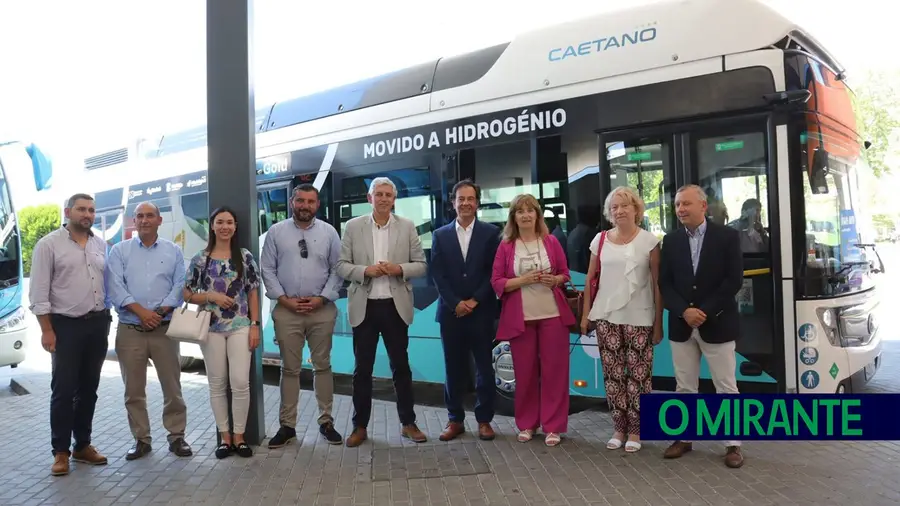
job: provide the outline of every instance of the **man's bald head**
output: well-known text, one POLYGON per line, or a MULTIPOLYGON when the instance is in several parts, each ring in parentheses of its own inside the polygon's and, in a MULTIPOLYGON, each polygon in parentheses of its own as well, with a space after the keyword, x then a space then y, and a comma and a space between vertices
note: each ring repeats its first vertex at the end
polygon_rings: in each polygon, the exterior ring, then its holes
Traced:
POLYGON ((134 212, 134 216, 137 217, 139 213, 145 214, 151 212, 158 216, 160 215, 160 211, 158 206, 151 202, 145 202, 140 204, 135 208, 134 212))
POLYGON ((162 222, 161 212, 156 204, 149 202, 145 202, 138 205, 134 211, 134 225, 141 240, 148 244, 156 240, 158 233, 158 229, 162 222))

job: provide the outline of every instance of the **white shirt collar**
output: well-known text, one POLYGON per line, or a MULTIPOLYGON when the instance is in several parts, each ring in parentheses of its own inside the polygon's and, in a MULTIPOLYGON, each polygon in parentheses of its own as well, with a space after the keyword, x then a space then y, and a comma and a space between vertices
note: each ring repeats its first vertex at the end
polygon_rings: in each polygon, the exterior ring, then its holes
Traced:
POLYGON ((382 229, 390 227, 390 226, 394 221, 394 217, 393 213, 389 213, 389 218, 387 222, 383 227, 378 224, 376 220, 373 212, 372 214, 371 212, 371 217, 372 223, 374 228, 378 229, 382 229))
POLYGON ((468 227, 463 227, 460 223, 458 219, 453 221, 455 221, 455 227, 457 231, 470 232, 473 230, 474 226, 476 220, 474 220, 470 223, 468 227))

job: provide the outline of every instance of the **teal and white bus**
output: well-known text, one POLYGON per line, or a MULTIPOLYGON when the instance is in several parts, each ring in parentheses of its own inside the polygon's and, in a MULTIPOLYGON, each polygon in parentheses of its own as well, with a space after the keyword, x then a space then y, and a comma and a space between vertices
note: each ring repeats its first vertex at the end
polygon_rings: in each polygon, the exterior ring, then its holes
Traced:
MULTIPOLYGON (((648 204, 645 227, 660 236, 678 226, 672 210, 675 190, 685 183, 699 183, 710 196, 710 218, 748 232, 744 288, 739 295, 743 317, 736 372, 743 391, 816 392, 851 391, 870 379, 880 362, 874 256, 864 190, 869 172, 855 126, 852 96, 841 67, 809 33, 757 0, 730 0, 726 11, 717 0, 666 1, 584 19, 518 36, 510 42, 466 54, 436 60, 338 88, 266 106, 257 113, 257 173, 260 232, 292 215, 289 200, 293 187, 310 182, 320 190, 320 216, 342 232, 347 220, 371 211, 365 194, 376 176, 387 176, 399 187, 395 212, 414 221, 427 254, 433 230, 454 219, 450 190, 459 179, 472 178, 484 189, 480 219, 502 224, 510 198, 525 191, 539 197, 552 230, 563 242, 576 285, 583 285, 590 239, 609 224, 602 219, 601 203, 612 187, 633 185, 648 204)), ((131 211, 139 202, 154 201, 164 213, 163 235, 182 245, 188 258, 206 243, 208 213, 205 126, 138 142, 86 158, 81 190, 93 191, 98 208, 96 228, 111 244, 132 235, 131 211)), ((429 276, 414 281, 416 315, 410 329, 409 353, 415 381, 442 384, 446 378, 435 311, 437 292, 429 276)), ((605 396, 596 337, 571 334, 571 393, 581 396, 605 396)), ((340 299, 332 362, 335 373, 352 374, 354 364, 345 297, 340 299)), ((497 392, 508 401, 516 394, 508 344, 496 342, 497 392)), ((674 384, 669 344, 666 340, 655 349, 654 385, 669 390, 674 384)), ((279 364, 267 299, 264 304, 264 362, 279 364)), ((375 364, 376 377, 392 376, 383 346, 375 364)), ((184 346, 185 363, 200 357, 199 350, 184 346)), ((711 388, 703 366, 704 388, 711 388)))

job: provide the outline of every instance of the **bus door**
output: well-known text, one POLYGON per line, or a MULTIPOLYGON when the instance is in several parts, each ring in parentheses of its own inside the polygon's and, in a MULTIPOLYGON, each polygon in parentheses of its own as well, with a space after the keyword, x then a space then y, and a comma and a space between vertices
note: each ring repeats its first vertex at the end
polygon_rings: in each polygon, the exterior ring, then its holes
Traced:
POLYGON ((695 124, 685 136, 686 179, 703 187, 708 197, 708 220, 738 230, 743 259, 744 278, 742 287, 737 296, 741 334, 736 345, 738 360, 738 380, 745 382, 744 391, 756 386, 763 390, 772 390, 785 380, 785 368, 783 326, 780 321, 780 298, 776 290, 774 261, 780 249, 773 241, 778 235, 772 230, 777 221, 773 216, 777 211, 777 194, 768 192, 775 180, 774 144, 769 137, 771 128, 764 119, 730 122, 695 124))
MULTIPOLYGON (((739 230, 744 268, 744 284, 737 296, 741 321, 741 334, 737 342, 737 377, 742 389, 775 390, 784 376, 784 338, 775 308, 780 304, 773 273, 773 252, 778 252, 777 233, 769 226, 777 224, 774 215, 777 195, 768 193, 774 166, 769 124, 766 117, 754 117, 681 123, 645 130, 601 132, 601 190, 604 196, 615 187, 626 185, 638 190, 646 205, 644 228, 660 237, 681 227, 674 213, 674 201, 677 188, 689 183, 698 184, 707 194, 707 220, 739 230)), ((665 390, 673 387, 674 374, 668 340, 655 349, 654 378, 665 390)), ((709 379, 708 369, 703 367, 702 379, 709 379)))

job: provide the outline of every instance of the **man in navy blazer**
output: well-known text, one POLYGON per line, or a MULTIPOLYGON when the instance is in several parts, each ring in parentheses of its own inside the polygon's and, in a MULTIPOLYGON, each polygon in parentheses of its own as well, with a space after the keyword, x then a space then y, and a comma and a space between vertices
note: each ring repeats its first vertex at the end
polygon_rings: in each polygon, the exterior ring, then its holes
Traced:
MULTIPOLYGON (((698 393, 701 357, 705 358, 717 394, 739 394, 736 377, 736 342, 740 335, 738 306, 735 298, 743 284, 743 259, 738 230, 706 220, 708 207, 707 196, 701 187, 691 184, 678 189, 675 198, 676 214, 683 227, 667 234, 664 239, 660 264, 659 287, 668 311, 668 333, 678 393, 698 393)), ((725 465, 736 469, 744 464, 740 441, 727 441, 725 465)), ((664 458, 678 458, 693 449, 690 441, 675 441, 664 453, 664 458)))
POLYGON ((431 267, 433 280, 439 293, 436 321, 440 324, 446 371, 445 400, 450 421, 438 439, 445 441, 451 440, 465 433, 463 399, 470 353, 474 360, 476 371, 476 389, 477 401, 474 411, 479 427, 479 437, 483 440, 490 440, 496 437, 491 425, 494 414, 494 373, 491 354, 494 334, 494 321, 497 316, 497 300, 490 284, 493 262, 500 240, 500 229, 493 225, 476 220, 476 212, 479 206, 481 193, 480 187, 471 180, 465 179, 453 187, 454 202, 457 219, 433 232, 431 267))

